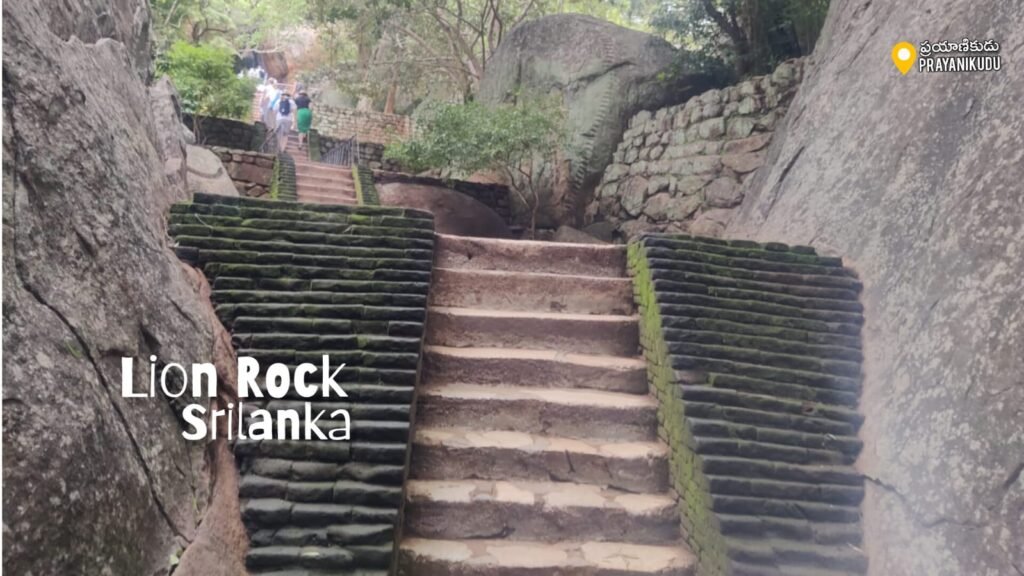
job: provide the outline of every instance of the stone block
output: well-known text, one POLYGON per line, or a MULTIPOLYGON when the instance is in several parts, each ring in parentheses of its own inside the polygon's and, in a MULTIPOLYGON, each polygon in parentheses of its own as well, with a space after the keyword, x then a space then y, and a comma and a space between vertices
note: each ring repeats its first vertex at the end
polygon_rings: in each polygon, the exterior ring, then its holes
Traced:
POLYGON ((729 139, 741 139, 745 138, 751 134, 755 128, 756 122, 751 118, 743 116, 736 116, 728 120, 726 133, 729 139))
POLYGON ((690 217, 702 205, 698 196, 692 196, 674 197, 667 193, 662 193, 651 196, 644 207, 643 212, 654 222, 682 221, 690 217))
POLYGON ((698 133, 701 138, 708 139, 718 138, 725 134, 725 120, 722 118, 712 118, 714 119, 703 120, 698 126, 698 133))
POLYGON ((752 172, 764 164, 764 153, 745 153, 743 154, 728 154, 721 157, 722 164, 739 174, 744 174, 752 172))
POLYGON ((755 134, 742 139, 725 142, 722 149, 725 154, 738 154, 755 152, 764 149, 772 139, 772 133, 768 132, 755 134))
POLYGON ((731 178, 725 177, 720 177, 710 182, 704 189, 705 200, 707 205, 713 208, 731 208, 737 206, 742 200, 743 194, 739 183, 731 178))
POLYGON ((628 215, 636 217, 640 215, 643 209, 649 182, 645 177, 633 177, 624 183, 621 189, 621 198, 620 203, 628 215))

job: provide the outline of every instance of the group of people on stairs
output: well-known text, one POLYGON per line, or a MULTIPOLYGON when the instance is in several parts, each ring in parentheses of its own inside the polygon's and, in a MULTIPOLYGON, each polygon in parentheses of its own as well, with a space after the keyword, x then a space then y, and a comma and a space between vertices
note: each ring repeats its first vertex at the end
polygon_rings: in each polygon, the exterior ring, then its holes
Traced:
POLYGON ((284 151, 289 136, 294 129, 298 132, 300 148, 306 146, 312 120, 311 99, 303 88, 301 83, 296 84, 296 96, 293 100, 291 95, 279 86, 275 78, 269 78, 265 84, 261 86, 262 94, 260 105, 264 124, 275 131, 279 150, 284 151))

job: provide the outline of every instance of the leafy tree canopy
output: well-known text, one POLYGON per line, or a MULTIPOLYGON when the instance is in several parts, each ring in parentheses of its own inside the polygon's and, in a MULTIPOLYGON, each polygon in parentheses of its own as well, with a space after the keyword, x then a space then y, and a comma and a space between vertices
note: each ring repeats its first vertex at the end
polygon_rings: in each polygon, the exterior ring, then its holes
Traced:
POLYGON ((211 45, 193 45, 183 41, 177 41, 157 61, 157 71, 170 77, 179 93, 184 111, 196 115, 232 118, 243 118, 249 110, 254 88, 253 81, 237 77, 233 69, 234 53, 228 48, 211 45))

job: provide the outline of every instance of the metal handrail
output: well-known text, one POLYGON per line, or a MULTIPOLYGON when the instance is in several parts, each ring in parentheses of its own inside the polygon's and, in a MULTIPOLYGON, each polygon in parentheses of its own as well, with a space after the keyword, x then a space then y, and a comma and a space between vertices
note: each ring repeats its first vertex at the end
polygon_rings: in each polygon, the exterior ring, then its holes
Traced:
POLYGON ((348 139, 341 141, 337 145, 321 156, 321 162, 336 165, 347 166, 358 165, 359 159, 359 144, 357 136, 354 135, 348 139))

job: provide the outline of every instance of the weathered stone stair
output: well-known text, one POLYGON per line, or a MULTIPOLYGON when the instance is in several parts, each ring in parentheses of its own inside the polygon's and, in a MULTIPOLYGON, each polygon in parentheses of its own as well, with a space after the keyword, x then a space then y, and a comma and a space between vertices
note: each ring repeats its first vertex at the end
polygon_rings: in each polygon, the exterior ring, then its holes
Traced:
POLYGON ((639 340, 623 248, 522 242, 440 236, 427 323, 427 337, 405 507, 405 537, 400 545, 399 573, 410 576, 548 576, 552 575, 623 576, 692 574, 693 558, 680 539, 678 502, 668 487, 667 446, 657 440, 656 402, 647 392, 644 362, 637 356, 639 340))
POLYGON ((839 259, 817 256, 811 248, 691 237, 654 235, 644 238, 631 254, 652 385, 659 397, 660 436, 670 440, 673 481, 682 498, 686 538, 698 555, 701 574, 747 576, 835 576, 865 573, 868 561, 861 549, 860 508, 864 482, 852 465, 862 445, 856 434, 862 419, 856 410, 860 381, 862 307, 858 300, 861 284, 839 259))
MULTIPOLYGON (((333 206, 197 195, 193 203, 173 206, 170 229, 182 258, 200 267, 210 280, 218 316, 231 332, 239 354, 255 357, 264 367, 270 362, 319 364, 321 355, 329 353, 333 367, 346 362, 339 379, 349 397, 313 398, 314 410, 346 408, 352 416, 351 440, 239 440, 234 447, 240 463, 242 515, 252 541, 246 561, 251 574, 363 576, 386 576, 392 563, 406 467, 411 414, 433 257, 433 229, 430 214, 400 209, 333 206)), ((304 410, 299 397, 276 400, 243 399, 249 408, 304 410)), ((319 427, 325 431, 340 424, 322 417, 319 427)))
POLYGON ((285 150, 294 158, 297 197, 300 202, 327 204, 353 205, 357 203, 354 180, 351 167, 318 162, 309 159, 307 148, 304 146, 300 148, 297 135, 293 134, 288 137, 285 150))

